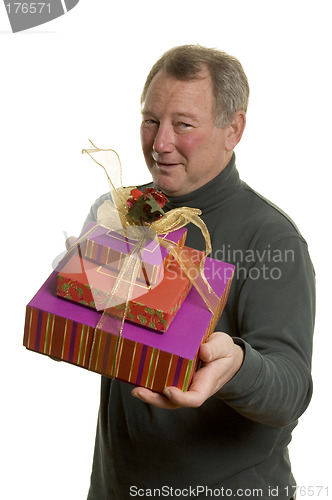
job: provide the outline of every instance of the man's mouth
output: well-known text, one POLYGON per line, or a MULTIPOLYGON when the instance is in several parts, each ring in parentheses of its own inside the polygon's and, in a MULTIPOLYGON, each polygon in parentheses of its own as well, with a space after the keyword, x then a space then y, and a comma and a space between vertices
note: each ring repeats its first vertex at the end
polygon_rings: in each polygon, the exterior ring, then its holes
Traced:
POLYGON ((159 168, 166 168, 173 167, 178 165, 178 163, 174 163, 166 162, 168 163, 157 161, 156 164, 157 164, 159 168))
POLYGON ((171 173, 177 169, 179 165, 179 163, 171 163, 155 162, 155 166, 157 170, 158 168, 159 173, 166 175, 171 175, 171 173))
POLYGON ((154 152, 152 154, 152 158, 159 169, 170 169, 175 167, 179 165, 179 162, 175 161, 174 162, 171 158, 165 159, 164 159, 160 156, 154 152))
POLYGON ((164 159, 153 155, 152 157, 154 161, 156 166, 160 169, 165 169, 165 170, 174 168, 180 164, 181 163, 177 161, 169 158, 168 159, 164 159))

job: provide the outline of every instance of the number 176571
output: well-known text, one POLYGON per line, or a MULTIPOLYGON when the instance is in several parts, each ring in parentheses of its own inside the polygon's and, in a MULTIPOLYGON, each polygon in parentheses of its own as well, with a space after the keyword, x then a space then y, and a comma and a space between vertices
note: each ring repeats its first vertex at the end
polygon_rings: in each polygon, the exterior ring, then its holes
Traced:
POLYGON ((10 3, 6 4, 6 7, 9 14, 11 13, 15 13, 15 14, 19 13, 28 14, 28 13, 33 14, 41 14, 44 10, 48 12, 50 15, 51 11, 51 5, 50 3, 34 2, 26 3, 16 2, 12 2, 14 3, 10 3))
POLYGON ((326 486, 293 486, 291 491, 290 492, 291 488, 287 487, 286 486, 285 489, 288 496, 290 496, 296 494, 297 499, 298 498, 302 496, 310 497, 314 497, 317 498, 321 496, 328 496, 328 487, 326 486))

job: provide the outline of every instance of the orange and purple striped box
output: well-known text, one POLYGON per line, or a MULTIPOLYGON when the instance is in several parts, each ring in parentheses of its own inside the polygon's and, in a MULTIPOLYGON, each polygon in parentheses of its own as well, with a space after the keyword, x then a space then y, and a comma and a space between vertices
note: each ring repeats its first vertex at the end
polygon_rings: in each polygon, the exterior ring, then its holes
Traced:
POLYGON ((197 367, 199 347, 213 331, 226 303, 234 270, 233 265, 207 258, 205 268, 206 277, 220 299, 219 304, 213 316, 193 286, 186 299, 176 315, 167 332, 163 335, 133 323, 125 322, 121 336, 97 328, 102 313, 56 296, 55 291, 57 276, 57 271, 53 272, 28 305, 26 311, 26 317, 23 345, 29 349, 76 365, 106 376, 148 388, 161 393, 165 386, 175 386, 186 391, 190 385, 194 373, 197 367))
MULTIPOLYGON (((120 270, 127 255, 134 247, 136 242, 116 232, 100 226, 97 226, 82 245, 85 257, 92 260, 100 265, 105 265, 117 271, 120 270)), ((172 257, 169 253, 168 249, 156 243, 155 241, 149 240, 141 256, 143 266, 137 278, 145 283, 147 281, 152 284, 157 283, 163 276, 163 271, 170 264, 172 257)), ((159 237, 165 238, 183 247, 187 233, 187 228, 182 228, 159 237)))

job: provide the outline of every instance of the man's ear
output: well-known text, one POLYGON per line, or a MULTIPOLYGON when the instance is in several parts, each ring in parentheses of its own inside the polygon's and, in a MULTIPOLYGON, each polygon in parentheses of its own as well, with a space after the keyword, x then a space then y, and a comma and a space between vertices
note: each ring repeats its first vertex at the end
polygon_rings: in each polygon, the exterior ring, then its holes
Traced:
POLYGON ((245 128, 246 122, 246 115, 244 111, 236 112, 230 125, 228 125, 228 134, 226 138, 226 142, 225 145, 226 151, 232 151, 235 147, 240 141, 245 128))

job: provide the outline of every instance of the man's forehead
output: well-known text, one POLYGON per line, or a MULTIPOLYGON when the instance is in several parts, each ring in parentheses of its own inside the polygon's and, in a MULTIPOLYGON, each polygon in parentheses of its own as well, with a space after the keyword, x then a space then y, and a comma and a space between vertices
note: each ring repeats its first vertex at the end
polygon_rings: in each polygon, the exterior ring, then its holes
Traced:
POLYGON ((168 74, 162 70, 157 73, 153 79, 146 93, 145 100, 142 104, 142 113, 147 113, 157 106, 165 104, 173 104, 176 114, 195 117, 195 114, 190 106, 193 104, 202 104, 202 101, 209 102, 214 99, 210 75, 206 70, 199 73, 198 78, 187 80, 181 79, 168 74))

